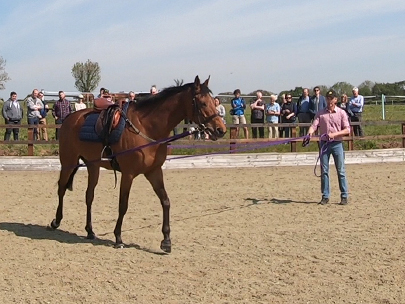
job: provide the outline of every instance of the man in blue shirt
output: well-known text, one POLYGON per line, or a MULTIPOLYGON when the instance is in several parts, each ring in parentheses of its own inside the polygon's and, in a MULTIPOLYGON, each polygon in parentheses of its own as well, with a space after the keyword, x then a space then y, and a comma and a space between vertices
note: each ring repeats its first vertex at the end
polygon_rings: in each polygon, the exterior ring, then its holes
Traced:
MULTIPOLYGON (((361 124, 362 119, 362 115, 364 104, 364 97, 361 95, 359 95, 359 89, 355 86, 352 91, 353 92, 353 96, 351 98, 349 102, 349 108, 353 114, 351 118, 352 123, 353 122, 360 122, 361 124)), ((361 125, 354 125, 353 129, 355 136, 358 136, 363 137, 364 133, 361 125)))
MULTIPOLYGON (((231 104, 232 108, 231 112, 232 116, 232 120, 233 124, 235 124, 240 125, 238 124, 244 125, 243 129, 245 138, 248 139, 249 134, 248 133, 248 129, 246 126, 246 119, 244 115, 244 112, 246 108, 246 103, 244 99, 240 97, 241 93, 240 89, 236 89, 233 93, 235 97, 231 100, 231 104)), ((234 138, 239 138, 239 127, 237 127, 235 131, 235 128, 231 128, 231 137, 234 138)))

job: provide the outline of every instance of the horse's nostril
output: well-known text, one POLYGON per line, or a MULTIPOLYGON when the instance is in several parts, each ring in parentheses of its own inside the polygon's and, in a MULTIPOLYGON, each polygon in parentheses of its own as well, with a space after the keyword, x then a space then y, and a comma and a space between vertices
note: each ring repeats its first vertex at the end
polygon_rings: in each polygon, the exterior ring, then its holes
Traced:
POLYGON ((221 128, 217 128, 216 131, 218 135, 223 136, 225 133, 223 129, 221 128))

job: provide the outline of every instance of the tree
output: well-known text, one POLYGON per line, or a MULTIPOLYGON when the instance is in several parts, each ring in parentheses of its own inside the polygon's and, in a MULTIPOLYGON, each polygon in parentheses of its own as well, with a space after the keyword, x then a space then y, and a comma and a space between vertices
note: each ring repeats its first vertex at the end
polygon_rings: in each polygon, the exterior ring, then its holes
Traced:
POLYGON ((75 79, 75 87, 81 92, 92 92, 98 85, 101 79, 100 72, 100 68, 97 62, 93 62, 88 59, 85 63, 80 62, 76 62, 72 68, 72 75, 75 79))
POLYGON ((5 87, 4 83, 11 79, 8 75, 8 74, 5 70, 6 61, 0 55, 0 90, 4 90, 5 88, 5 87))
POLYGON ((339 95, 345 94, 350 95, 352 91, 353 87, 354 86, 349 83, 345 82, 337 82, 330 88, 332 89, 339 95))
POLYGON ((359 94, 363 95, 364 96, 371 96, 372 94, 372 90, 375 85, 375 82, 369 81, 371 80, 366 80, 358 86, 359 90, 359 94))
POLYGON ((180 79, 174 79, 174 81, 177 87, 178 86, 182 86, 184 81, 182 80, 184 79, 178 80, 180 79))

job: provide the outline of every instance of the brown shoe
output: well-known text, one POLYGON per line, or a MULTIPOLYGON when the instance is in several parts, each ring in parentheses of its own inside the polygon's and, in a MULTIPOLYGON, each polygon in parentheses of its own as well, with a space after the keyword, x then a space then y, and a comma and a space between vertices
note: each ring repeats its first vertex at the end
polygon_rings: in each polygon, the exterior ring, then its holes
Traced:
POLYGON ((348 203, 348 199, 346 198, 342 198, 340 203, 338 204, 341 205, 347 205, 348 203))
POLYGON ((321 201, 317 204, 324 205, 328 204, 329 200, 330 199, 326 198, 322 197, 321 201))

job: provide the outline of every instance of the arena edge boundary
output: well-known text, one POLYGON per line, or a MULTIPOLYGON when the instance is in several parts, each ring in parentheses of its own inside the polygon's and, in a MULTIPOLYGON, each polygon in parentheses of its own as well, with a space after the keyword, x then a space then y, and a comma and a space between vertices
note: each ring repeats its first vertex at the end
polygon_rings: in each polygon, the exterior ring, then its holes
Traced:
MULTIPOLYGON (((283 166, 293 166, 310 165, 314 166, 318 156, 317 152, 301 153, 293 153, 254 153, 234 154, 214 155, 196 156, 180 159, 173 159, 177 156, 169 156, 162 168, 165 169, 189 169, 194 168, 198 169, 207 168, 235 168, 283 166)), ((0 171, 56 171, 60 170, 59 157, 35 157, 23 156, 19 157, 11 156, 0 157, 0 171)), ((401 162, 405 161, 405 148, 395 148, 393 149, 359 150, 349 151, 345 151, 345 158, 346 164, 361 164, 374 163, 401 162)), ((85 170, 85 168, 80 168, 80 170, 85 170)))

